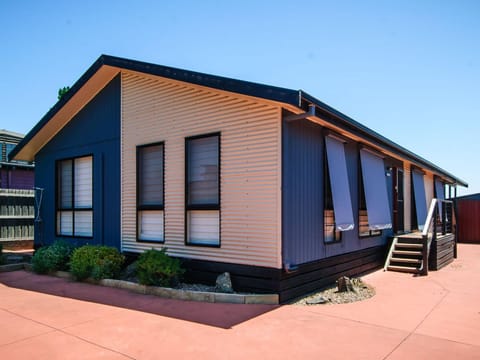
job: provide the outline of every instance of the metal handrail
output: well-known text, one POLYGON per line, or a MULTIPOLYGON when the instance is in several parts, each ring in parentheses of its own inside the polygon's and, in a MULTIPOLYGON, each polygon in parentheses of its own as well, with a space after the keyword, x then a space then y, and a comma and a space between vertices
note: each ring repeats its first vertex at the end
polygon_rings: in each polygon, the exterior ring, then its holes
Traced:
MULTIPOLYGON (((422 233, 423 253, 423 259, 422 264, 420 268, 421 273, 427 275, 428 273, 428 263, 430 252, 431 244, 433 240, 436 240, 437 236, 437 229, 434 223, 436 221, 438 214, 438 204, 441 203, 447 204, 452 203, 452 201, 434 198, 431 202, 429 209, 424 227, 422 233), (432 232, 430 232, 430 228, 432 228, 432 232)), ((446 230, 446 218, 444 214, 446 210, 444 205, 442 212, 442 234, 445 234, 446 230)))
POLYGON ((393 254, 393 251, 398 241, 398 237, 395 236, 393 240, 388 254, 384 265, 384 271, 388 270, 387 269, 393 254))

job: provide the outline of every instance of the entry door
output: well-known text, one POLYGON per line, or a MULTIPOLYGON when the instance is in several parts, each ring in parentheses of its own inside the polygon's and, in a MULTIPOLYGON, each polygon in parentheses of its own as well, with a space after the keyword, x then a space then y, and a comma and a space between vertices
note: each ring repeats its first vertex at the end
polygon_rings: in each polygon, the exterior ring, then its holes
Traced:
POLYGON ((393 168, 393 194, 394 198, 393 205, 393 229, 395 233, 404 232, 404 171, 400 168, 393 168))

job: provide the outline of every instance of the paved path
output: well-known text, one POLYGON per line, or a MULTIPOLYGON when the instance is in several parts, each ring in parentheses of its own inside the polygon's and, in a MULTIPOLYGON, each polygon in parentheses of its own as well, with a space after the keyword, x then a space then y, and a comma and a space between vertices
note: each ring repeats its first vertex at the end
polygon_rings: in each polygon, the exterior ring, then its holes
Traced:
POLYGON ((0 359, 170 359, 322 359, 456 359, 480 359, 480 245, 459 245, 459 259, 439 272, 431 272, 428 277, 413 277, 408 274, 378 271, 363 278, 376 288, 377 295, 370 299, 352 304, 313 306, 273 306, 195 303, 163 299, 131 293, 127 291, 71 282, 61 279, 35 275, 22 271, 0 274, 0 359))

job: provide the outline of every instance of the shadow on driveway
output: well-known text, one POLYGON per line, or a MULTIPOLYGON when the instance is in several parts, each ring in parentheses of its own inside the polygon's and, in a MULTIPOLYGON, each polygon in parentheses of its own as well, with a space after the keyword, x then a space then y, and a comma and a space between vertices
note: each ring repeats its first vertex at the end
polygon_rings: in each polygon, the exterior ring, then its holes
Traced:
POLYGON ((138 294, 122 289, 112 288, 77 282, 45 275, 39 275, 23 271, 0 273, 0 282, 8 287, 32 291, 79 300, 134 310, 207 325, 227 329, 278 308, 278 305, 235 304, 209 303, 166 299, 150 295, 138 294))

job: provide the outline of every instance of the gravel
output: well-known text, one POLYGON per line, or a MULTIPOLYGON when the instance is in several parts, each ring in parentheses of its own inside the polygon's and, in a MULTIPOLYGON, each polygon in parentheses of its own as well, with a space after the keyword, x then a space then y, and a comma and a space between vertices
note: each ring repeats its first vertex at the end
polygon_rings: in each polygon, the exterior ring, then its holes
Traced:
POLYGON ((337 291, 337 287, 334 285, 317 292, 309 294, 301 298, 295 300, 290 304, 299 305, 312 306, 330 304, 339 304, 350 303, 367 299, 373 297, 375 294, 375 289, 371 286, 365 283, 359 278, 352 278, 351 280, 354 286, 354 291, 340 292, 337 291))

